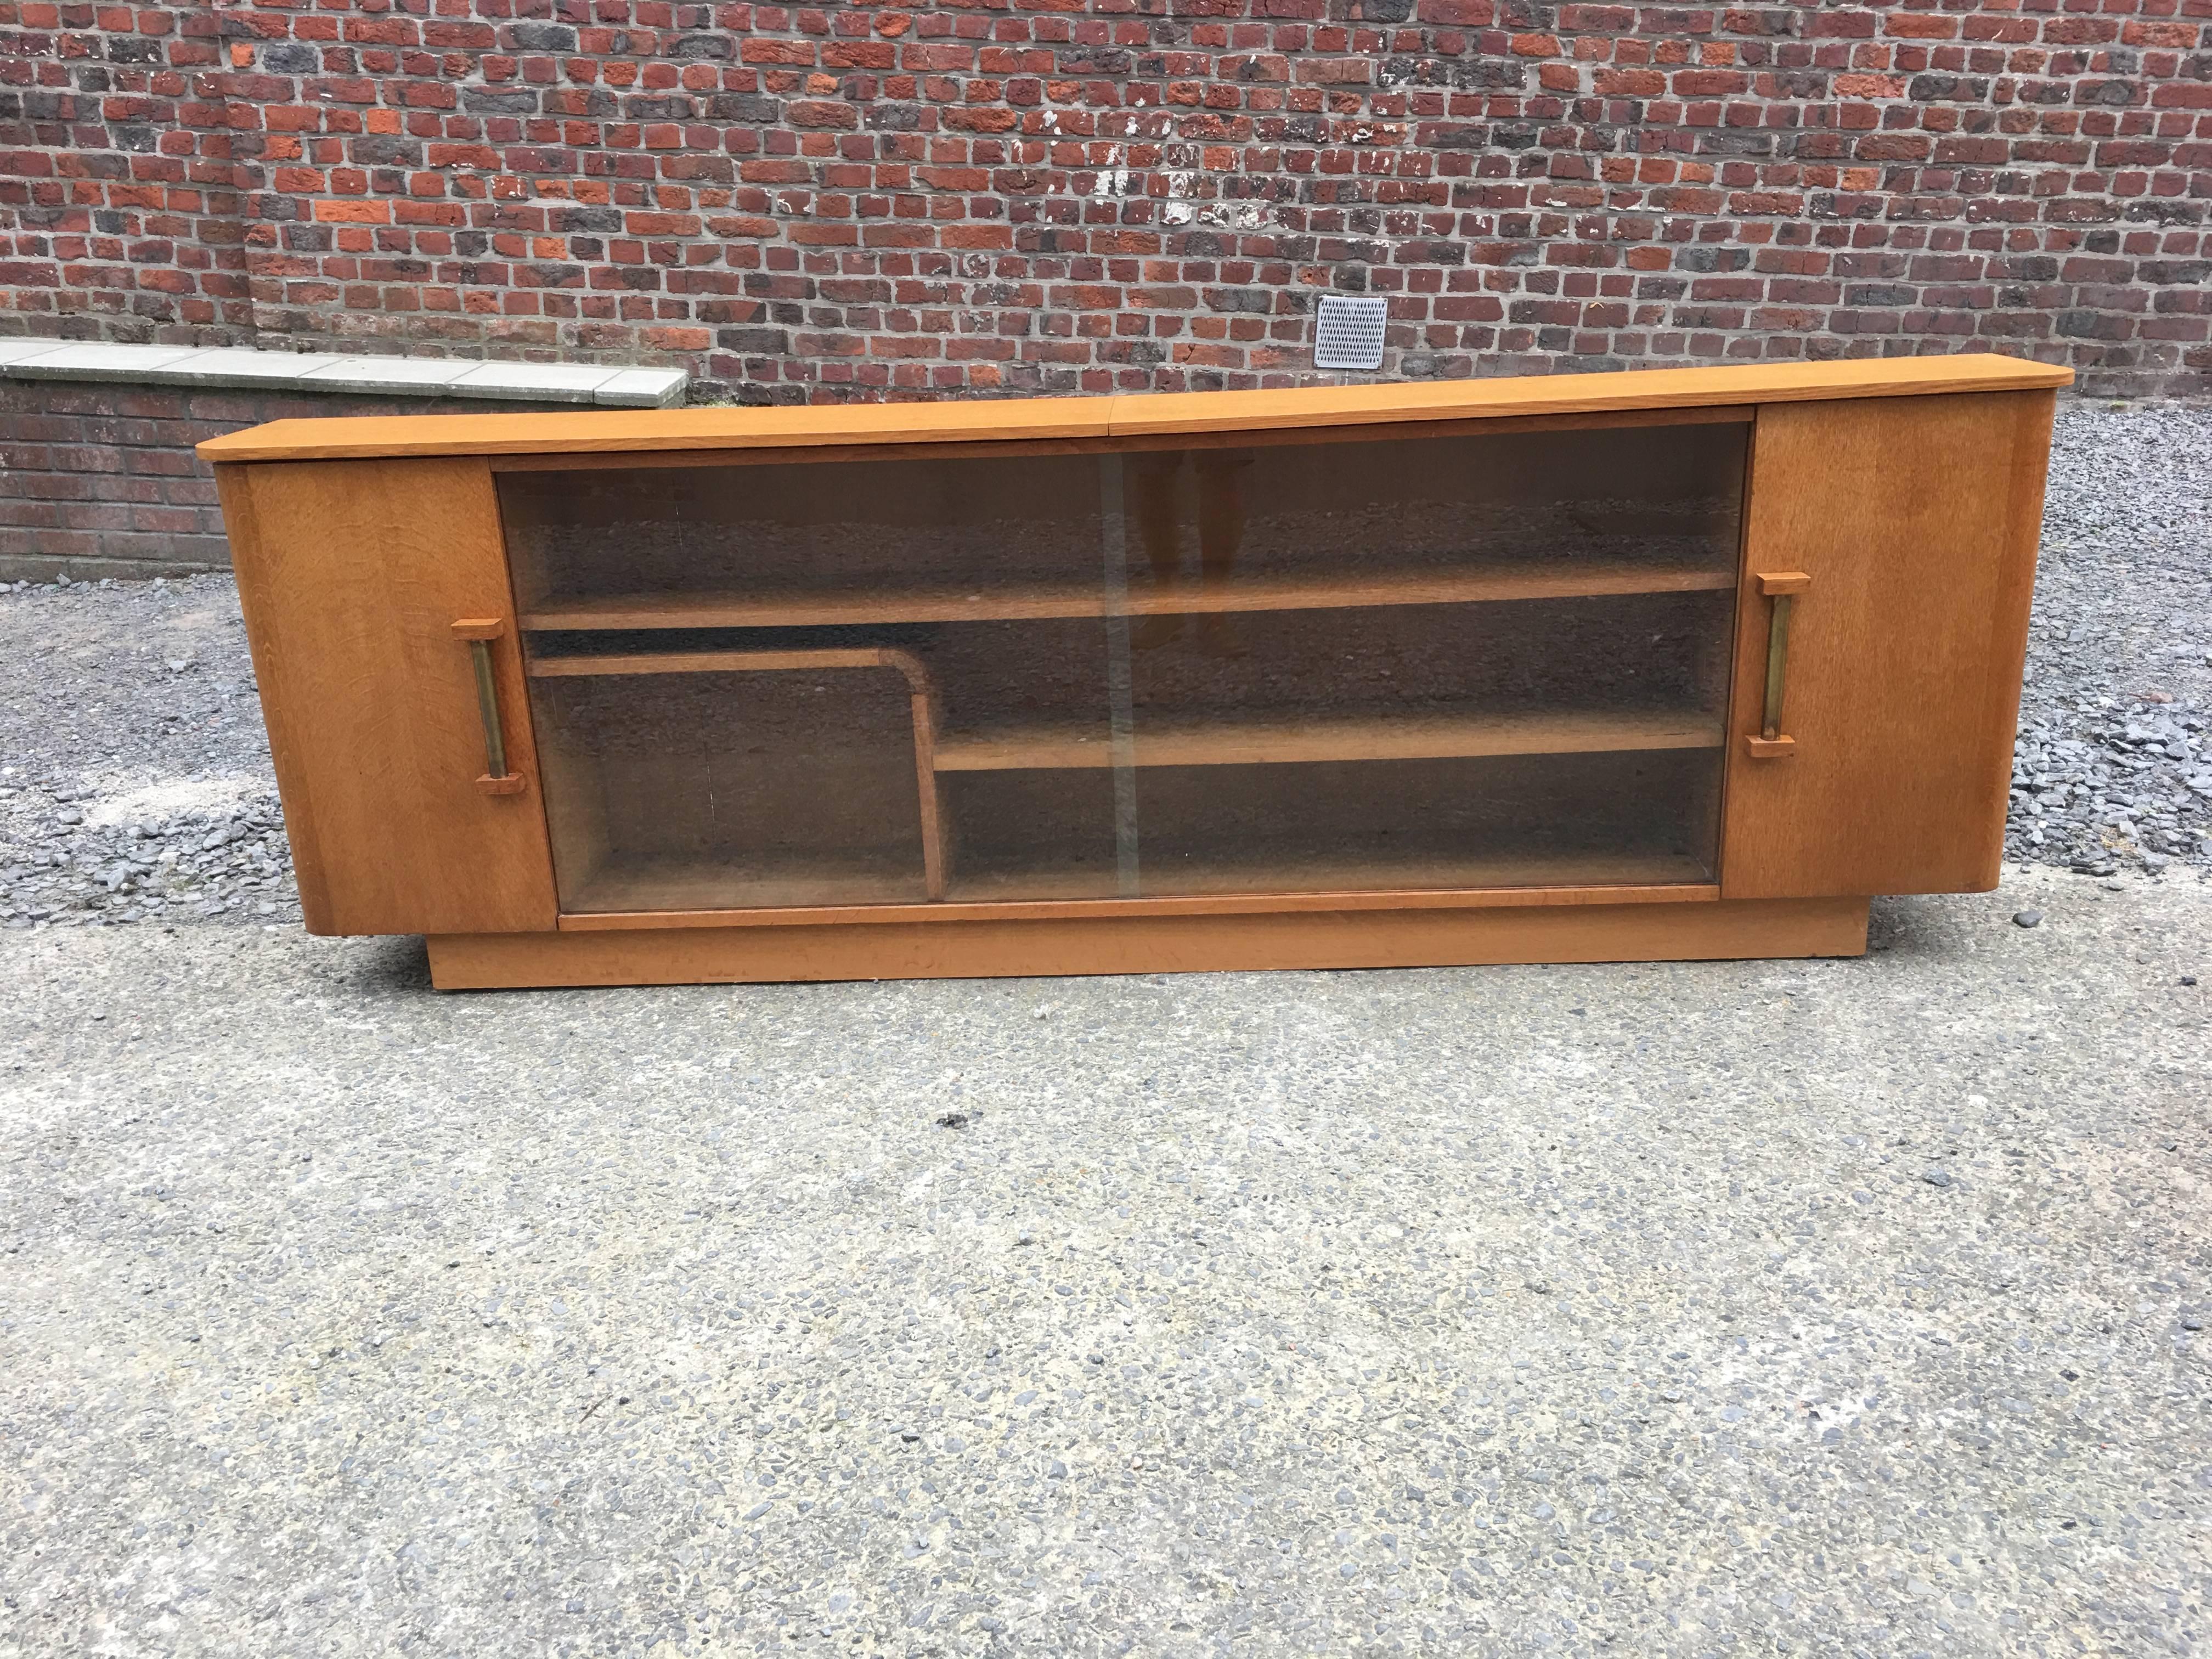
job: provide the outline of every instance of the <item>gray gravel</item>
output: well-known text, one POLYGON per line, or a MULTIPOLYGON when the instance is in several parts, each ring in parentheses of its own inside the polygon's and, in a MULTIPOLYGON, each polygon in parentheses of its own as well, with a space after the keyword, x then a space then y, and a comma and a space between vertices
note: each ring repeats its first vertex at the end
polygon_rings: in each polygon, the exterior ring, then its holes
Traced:
POLYGON ((179 581, 0 588, 0 655, 7 695, 0 700, 0 922, 13 927, 161 921, 297 921, 301 913, 234 586, 228 576, 205 575, 179 581))
POLYGON ((2154 404, 2113 410, 2071 404, 2062 410, 2050 477, 2008 842, 2009 855, 2103 874, 2118 866, 2159 870, 2172 863, 2212 869, 2212 409, 2154 404))

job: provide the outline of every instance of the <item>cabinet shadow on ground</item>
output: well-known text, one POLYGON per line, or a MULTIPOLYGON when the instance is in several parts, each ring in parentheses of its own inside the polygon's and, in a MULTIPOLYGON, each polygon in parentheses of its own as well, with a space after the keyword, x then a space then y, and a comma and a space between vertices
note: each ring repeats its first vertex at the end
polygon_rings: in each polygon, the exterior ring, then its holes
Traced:
POLYGON ((372 995, 434 994, 426 942, 420 935, 376 936, 357 941, 357 949, 350 952, 344 978, 356 989, 372 995))
POLYGON ((1958 924, 1958 905, 1979 899, 1993 904, 2002 902, 1996 894, 1952 896, 1928 895, 1875 897, 1870 902, 1868 933, 1868 955, 1892 955, 1920 961, 1940 962, 1964 959, 1972 952, 1958 924))

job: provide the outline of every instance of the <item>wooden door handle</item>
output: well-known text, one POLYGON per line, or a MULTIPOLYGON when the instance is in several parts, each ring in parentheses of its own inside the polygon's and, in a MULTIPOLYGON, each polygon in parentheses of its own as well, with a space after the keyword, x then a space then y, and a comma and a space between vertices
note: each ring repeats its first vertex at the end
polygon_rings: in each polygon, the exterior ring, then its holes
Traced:
POLYGON ((1770 600, 1766 675, 1761 732, 1746 738, 1749 754, 1759 758, 1784 758, 1795 753, 1796 740, 1781 731, 1786 678, 1788 634, 1796 596, 1808 590, 1812 578, 1802 572, 1759 574, 1753 578, 1761 593, 1770 600))
POLYGON ((501 708, 490 653, 490 643, 504 635, 507 625, 501 619, 461 619, 451 624, 453 636, 469 645, 484 737, 487 764, 486 773, 476 779, 477 788, 489 795, 514 794, 523 791, 526 779, 507 770, 501 708))

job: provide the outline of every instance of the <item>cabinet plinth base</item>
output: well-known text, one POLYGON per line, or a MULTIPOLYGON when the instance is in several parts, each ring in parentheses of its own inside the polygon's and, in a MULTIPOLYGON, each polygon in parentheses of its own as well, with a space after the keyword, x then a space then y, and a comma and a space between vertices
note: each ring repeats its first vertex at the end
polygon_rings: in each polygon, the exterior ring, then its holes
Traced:
POLYGON ((1036 921, 968 921, 434 935, 427 939, 434 985, 443 989, 969 977, 1856 956, 1865 951, 1869 902, 1863 897, 1498 908, 1142 916, 1036 921))

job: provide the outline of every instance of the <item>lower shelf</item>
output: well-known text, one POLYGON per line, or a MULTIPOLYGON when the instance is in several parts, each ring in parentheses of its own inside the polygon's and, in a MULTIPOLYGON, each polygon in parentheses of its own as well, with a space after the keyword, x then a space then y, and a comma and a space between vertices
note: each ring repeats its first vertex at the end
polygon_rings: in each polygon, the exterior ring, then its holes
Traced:
MULTIPOLYGON (((1157 860, 1140 868, 1142 899, 1250 895, 1256 899, 1407 891, 1478 896, 1486 890, 1583 890, 1594 900, 1607 888, 1693 888, 1711 879, 1704 865, 1686 855, 1623 849, 1608 852, 1455 858, 1287 858, 1273 861, 1157 860)), ((829 865, 786 867, 774 873, 678 860, 639 860, 604 866, 563 896, 563 927, 590 926, 598 916, 680 912, 711 924, 718 913, 795 909, 814 912, 872 906, 915 906, 928 900, 922 871, 873 871, 829 865)), ((957 869, 944 897, 947 904, 1012 904, 1104 901, 1121 898, 1115 867, 1104 864, 1081 869, 1043 866, 963 872, 957 869)))
POLYGON ((1030 921, 947 921, 763 927, 638 928, 604 931, 431 936, 427 942, 434 984, 440 989, 1009 976, 1060 975, 1856 956, 1865 950, 1868 901, 1864 897, 1490 908, 1123 916, 1030 921))
MULTIPOLYGON (((1624 851, 1602 853, 1455 858, 1356 859, 1304 856, 1263 864, 1251 860, 1146 860, 1139 866, 1140 891, 1147 897, 1249 894, 1299 895, 1387 890, 1472 892, 1490 890, 1640 888, 1703 884, 1712 878, 1704 866, 1686 855, 1624 851)), ((993 902, 1032 898, 1109 899, 1118 896, 1115 871, 1109 868, 1090 872, 1037 870, 957 872, 945 895, 949 902, 993 902)))
POLYGON ((790 865, 766 875, 757 869, 707 864, 679 859, 633 860, 601 867, 562 896, 564 912, 584 914, 639 911, 737 910, 924 903, 930 898, 918 854, 910 870, 869 871, 847 864, 790 865))

